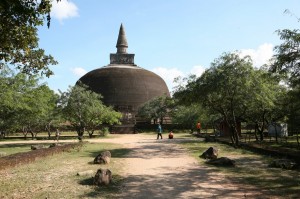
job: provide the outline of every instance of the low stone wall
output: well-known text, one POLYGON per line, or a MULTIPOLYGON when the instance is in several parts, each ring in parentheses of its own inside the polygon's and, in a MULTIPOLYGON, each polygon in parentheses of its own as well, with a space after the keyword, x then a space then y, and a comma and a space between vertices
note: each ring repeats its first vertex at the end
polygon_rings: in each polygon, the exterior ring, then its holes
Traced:
POLYGON ((33 162, 39 158, 45 157, 48 156, 67 151, 69 151, 75 148, 81 147, 82 143, 73 143, 71 144, 67 144, 56 146, 49 148, 43 148, 27 152, 14 154, 7 156, 1 157, 0 160, 0 170, 6 169, 8 168, 15 167, 15 166, 29 163, 33 162))

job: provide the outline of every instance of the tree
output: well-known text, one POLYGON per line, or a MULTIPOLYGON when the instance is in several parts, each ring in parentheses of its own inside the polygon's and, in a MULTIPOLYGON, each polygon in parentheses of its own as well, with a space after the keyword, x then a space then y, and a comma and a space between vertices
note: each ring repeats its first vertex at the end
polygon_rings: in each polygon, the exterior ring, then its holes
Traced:
POLYGON ((68 92, 61 93, 60 104, 62 108, 66 120, 70 122, 72 126, 76 129, 78 135, 78 139, 81 141, 85 131, 87 130, 91 132, 91 136, 95 129, 95 128, 102 124, 110 124, 108 125, 118 124, 122 114, 113 110, 111 107, 107 107, 103 104, 101 100, 102 96, 90 90, 85 86, 81 84, 69 88, 68 92))
MULTIPOLYGON (((285 102, 290 101, 289 106, 290 113, 289 111, 289 122, 296 130, 298 125, 296 121, 300 114, 299 113, 300 107, 298 104, 300 97, 300 30, 298 29, 291 30, 287 29, 282 30, 278 30, 277 32, 283 42, 283 43, 275 47, 275 51, 276 53, 273 58, 273 63, 270 68, 270 71, 284 75, 288 81, 288 85, 291 90, 288 92, 290 99, 285 102)), ((285 13, 290 13, 291 15, 295 15, 286 10, 285 13)))
POLYGON ((202 76, 194 81, 191 81, 187 84, 185 89, 174 94, 174 96, 187 102, 196 102, 200 103, 214 113, 219 113, 223 118, 230 129, 231 135, 230 137, 234 146, 239 146, 239 136, 237 128, 237 121, 242 118, 246 110, 246 103, 251 93, 253 82, 252 80, 253 74, 252 60, 248 57, 241 58, 235 53, 225 53, 211 63, 211 67, 204 72, 202 76), (183 96, 189 96, 187 98, 183 96))
POLYGON ((249 122, 254 123, 256 140, 258 140, 257 132, 260 136, 260 140, 261 142, 264 138, 263 132, 267 124, 268 126, 273 121, 277 121, 287 115, 287 111, 284 111, 284 107, 288 105, 285 97, 287 93, 285 88, 282 86, 280 86, 278 77, 275 76, 267 71, 263 69, 254 70, 254 74, 252 79, 253 83, 251 91, 251 95, 249 95, 249 99, 247 103, 247 109, 245 113, 245 119, 249 122))
POLYGON ((2 70, 0 74, 0 87, 1 91, 2 91, 0 95, 1 99, 0 106, 0 131, 9 131, 11 132, 22 129, 23 133, 26 139, 28 133, 31 133, 32 137, 34 137, 34 130, 36 133, 43 128, 45 123, 47 119, 52 113, 56 106, 56 102, 58 97, 49 87, 43 84, 38 83, 39 79, 35 76, 28 76, 22 73, 14 74, 11 70, 7 69, 8 70, 2 70))
POLYGON ((293 30, 285 29, 283 30, 278 30, 277 32, 279 35, 281 40, 283 40, 283 43, 275 47, 275 51, 276 53, 273 58, 273 62, 271 69, 272 72, 277 72, 286 75, 289 79, 292 86, 294 86, 299 85, 300 81, 300 30, 298 29, 293 30))
POLYGON ((4 67, 14 67, 27 74, 38 74, 45 75, 48 77, 54 73, 47 66, 58 64, 51 55, 46 55, 44 50, 38 47, 38 40, 37 27, 43 25, 46 17, 47 19, 47 25, 50 26, 50 20, 51 0, 9 0, 1 0, 0 5, 0 70, 4 67))
POLYGON ((166 96, 160 96, 150 100, 140 107, 138 111, 138 115, 145 119, 149 120, 149 121, 153 119, 155 124, 157 121, 158 118, 162 124, 163 122, 163 118, 168 115, 169 110, 172 106, 173 103, 171 98, 170 98, 166 96))
POLYGON ((199 105, 197 104, 193 104, 189 106, 182 106, 184 105, 175 106, 177 107, 173 109, 171 113, 172 118, 172 122, 176 124, 180 124, 189 128, 193 132, 194 127, 198 120, 199 120, 200 114, 199 105))

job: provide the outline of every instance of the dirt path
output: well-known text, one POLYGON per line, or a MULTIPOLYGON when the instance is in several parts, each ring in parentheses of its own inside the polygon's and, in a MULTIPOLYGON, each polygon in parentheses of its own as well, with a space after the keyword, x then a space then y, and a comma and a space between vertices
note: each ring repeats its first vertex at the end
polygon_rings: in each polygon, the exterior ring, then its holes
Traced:
POLYGON ((150 198, 152 199, 187 198, 264 198, 258 190, 253 187, 247 187, 243 185, 233 183, 222 175, 215 173, 212 168, 201 166, 195 158, 189 156, 186 151, 177 144, 183 139, 176 139, 170 140, 168 139, 156 140, 154 135, 134 134, 136 135, 123 135, 117 139, 102 140, 106 142, 112 142, 124 144, 125 147, 132 149, 132 152, 125 157, 125 162, 127 166, 124 173, 126 180, 121 198, 130 199, 136 198, 143 199, 150 198))
MULTIPOLYGON (((91 139, 85 141, 94 142, 108 142, 121 144, 126 148, 132 149, 131 151, 124 159, 125 166, 123 174, 126 180, 125 181, 122 193, 118 198, 131 199, 145 199, 149 198, 154 199, 185 198, 183 199, 198 198, 267 198, 263 196, 261 192, 254 187, 238 184, 231 181, 221 174, 216 172, 213 168, 198 163, 198 160, 190 156, 178 143, 188 138, 168 140, 168 139, 156 140, 156 135, 138 134, 132 135, 112 135, 112 138, 106 139, 91 139)), ((46 143, 50 141, 26 141, 26 143, 46 143)), ((59 142, 65 142, 63 139, 59 142)))

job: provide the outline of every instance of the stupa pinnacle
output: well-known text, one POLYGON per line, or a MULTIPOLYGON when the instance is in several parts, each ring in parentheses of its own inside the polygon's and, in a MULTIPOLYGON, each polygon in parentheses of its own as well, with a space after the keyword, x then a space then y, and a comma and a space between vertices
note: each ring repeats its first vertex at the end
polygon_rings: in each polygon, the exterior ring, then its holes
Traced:
POLYGON ((116 48, 117 46, 117 54, 127 54, 128 43, 127 42, 125 31, 123 25, 124 24, 121 24, 118 37, 117 43, 116 48))
POLYGON ((134 62, 134 58, 135 54, 128 54, 127 51, 128 45, 124 28, 122 24, 121 24, 118 37, 117 43, 116 48, 117 46, 117 53, 113 54, 112 52, 110 55, 110 64, 113 65, 117 65, 115 64, 122 65, 131 65, 135 66, 134 62))

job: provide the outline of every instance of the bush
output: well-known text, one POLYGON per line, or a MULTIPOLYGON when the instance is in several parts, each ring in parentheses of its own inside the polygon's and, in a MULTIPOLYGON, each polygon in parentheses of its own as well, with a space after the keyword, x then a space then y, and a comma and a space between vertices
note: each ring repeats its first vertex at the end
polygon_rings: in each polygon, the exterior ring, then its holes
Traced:
POLYGON ((103 127, 100 131, 100 136, 104 137, 108 135, 109 131, 109 128, 107 127, 103 127))

